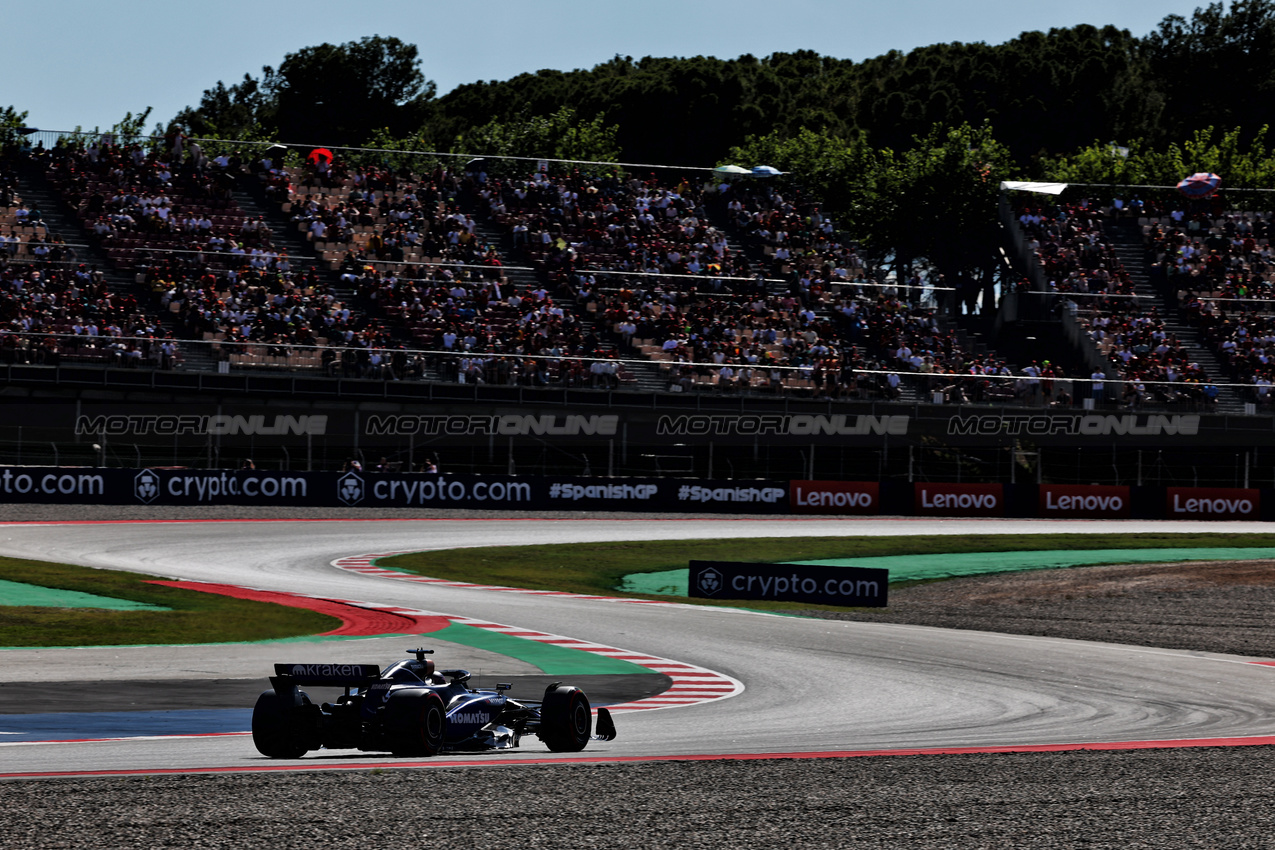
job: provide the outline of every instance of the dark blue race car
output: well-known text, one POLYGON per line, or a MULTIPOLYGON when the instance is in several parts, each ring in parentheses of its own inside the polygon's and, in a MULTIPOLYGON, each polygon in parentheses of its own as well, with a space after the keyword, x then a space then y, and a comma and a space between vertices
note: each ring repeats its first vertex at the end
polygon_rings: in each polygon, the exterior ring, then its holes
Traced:
POLYGON ((458 669, 435 671, 434 661, 425 658, 434 650, 407 650, 413 658, 395 662, 383 671, 374 664, 276 664, 271 689, 261 693, 253 710, 252 731, 255 747, 269 758, 298 758, 317 748, 383 751, 406 757, 432 756, 444 752, 517 748, 523 735, 536 735, 552 752, 582 751, 590 740, 610 741, 617 735, 608 709, 599 708, 595 735, 589 701, 582 690, 559 683, 550 684, 541 700, 519 700, 505 694, 512 685, 499 683, 494 690, 469 689, 470 672, 458 669), (346 690, 334 703, 314 704, 300 686, 336 686, 346 690))

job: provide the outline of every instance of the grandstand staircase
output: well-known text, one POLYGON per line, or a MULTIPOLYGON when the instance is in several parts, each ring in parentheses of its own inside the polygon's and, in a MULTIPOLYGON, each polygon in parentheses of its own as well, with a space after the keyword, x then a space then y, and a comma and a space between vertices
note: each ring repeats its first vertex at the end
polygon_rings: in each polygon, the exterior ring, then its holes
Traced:
MULTIPOLYGON (((100 270, 111 292, 132 294, 140 304, 148 308, 154 295, 137 283, 134 276, 116 269, 107 254, 89 234, 79 219, 78 215, 49 181, 41 168, 33 162, 18 159, 16 168, 20 197, 29 207, 38 206, 50 237, 59 236, 73 251, 72 263, 86 265, 100 270)), ((186 371, 216 371, 217 363, 211 353, 198 346, 182 346, 181 357, 176 369, 186 371)), ((176 336, 181 337, 168 314, 162 313, 158 316, 176 336)))
POLYGON ((106 254, 87 233, 75 212, 49 181, 39 166, 26 160, 18 160, 17 174, 19 182, 19 196, 28 207, 38 206, 47 227, 48 236, 59 236, 74 252, 74 264, 83 263, 101 270, 110 289, 115 292, 128 292, 136 296, 141 295, 133 277, 115 269, 106 254))
MULTIPOLYGON (((1190 353, 1191 358, 1204 368, 1211 380, 1221 383, 1231 380, 1230 372, 1213 351, 1203 344, 1196 330, 1181 320, 1177 304, 1169 300, 1168 293, 1158 292, 1151 283, 1141 231, 1135 220, 1120 220, 1106 224, 1105 231, 1115 252, 1134 285, 1134 291, 1141 302, 1157 305, 1166 330, 1174 335, 1190 353)), ((1220 386, 1215 408, 1217 414, 1236 415, 1245 413, 1245 400, 1236 387, 1220 386)))
MULTIPOLYGON (((236 183, 231 192, 232 198, 247 218, 261 217, 269 226, 274 250, 281 252, 286 251, 296 268, 297 263, 315 263, 329 283, 336 284, 336 276, 323 264, 314 247, 297 229, 289 217, 268 201, 258 180, 250 176, 244 176, 236 183)), ((341 292, 343 296, 353 294, 348 292, 341 292)))
MULTIPOLYGON (((497 247, 501 255, 510 260, 504 269, 504 275, 511 285, 518 289, 535 289, 540 282, 536 272, 529 267, 514 260, 517 255, 510 239, 475 213, 475 232, 480 241, 497 247)), ((604 351, 615 352, 624 362, 626 371, 632 380, 629 388, 644 392, 666 392, 669 387, 667 378, 654 363, 642 361, 620 350, 616 344, 604 340, 599 347, 604 351)))

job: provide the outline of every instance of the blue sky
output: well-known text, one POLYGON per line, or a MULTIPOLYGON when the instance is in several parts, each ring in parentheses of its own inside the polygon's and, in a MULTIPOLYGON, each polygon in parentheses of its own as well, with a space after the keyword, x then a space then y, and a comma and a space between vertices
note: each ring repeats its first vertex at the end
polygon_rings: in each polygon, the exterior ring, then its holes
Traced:
POLYGON ((545 68, 564 70, 590 67, 616 56, 760 56, 802 49, 854 60, 943 41, 1002 43, 1025 31, 1082 24, 1112 24, 1140 36, 1150 33, 1167 14, 1189 15, 1205 0, 1062 0, 1040 3, 1017 0, 667 0, 492 0, 474 3, 380 0, 363 4, 325 0, 273 3, 221 0, 212 4, 143 0, 44 0, 8 3, 0 23, 6 55, 0 104, 29 111, 28 124, 44 129, 107 128, 130 112, 154 107, 151 122, 168 119, 220 80, 229 84, 277 63, 289 52, 325 42, 342 43, 370 35, 394 36, 418 46, 424 75, 437 83, 440 94, 469 81, 502 79, 545 68))

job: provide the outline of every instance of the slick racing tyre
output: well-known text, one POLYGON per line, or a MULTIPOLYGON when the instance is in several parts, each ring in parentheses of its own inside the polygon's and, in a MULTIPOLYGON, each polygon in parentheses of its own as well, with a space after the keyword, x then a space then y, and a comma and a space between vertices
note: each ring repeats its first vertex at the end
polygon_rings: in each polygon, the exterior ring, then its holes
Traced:
POLYGON ((556 752, 576 752, 585 749, 592 732, 592 716, 589 701, 582 690, 568 686, 558 686, 547 691, 541 708, 541 723, 538 735, 550 750, 556 752))
POLYGON ((387 739, 390 750, 395 757, 430 757, 438 754, 442 747, 446 723, 445 708, 441 697, 433 691, 421 690, 400 690, 390 693, 385 706, 387 739))
POLYGON ((301 758, 312 748, 307 740, 307 730, 310 725, 307 710, 312 704, 306 694, 298 691, 294 701, 285 694, 278 694, 272 689, 262 693, 255 704, 252 717, 252 734, 254 744, 260 753, 270 758, 285 759, 301 758))

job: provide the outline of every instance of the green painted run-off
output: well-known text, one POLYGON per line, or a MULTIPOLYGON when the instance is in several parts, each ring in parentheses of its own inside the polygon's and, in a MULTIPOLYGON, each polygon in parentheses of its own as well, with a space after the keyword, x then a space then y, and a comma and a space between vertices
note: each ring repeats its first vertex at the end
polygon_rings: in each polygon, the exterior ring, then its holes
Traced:
MULTIPOLYGON (((941 579, 992 573, 1114 564, 1152 563, 1209 560, 1253 560, 1275 558, 1275 548, 1219 548, 1172 548, 1063 550, 884 556, 803 561, 793 561, 788 563, 888 569, 891 583, 941 579)), ((677 596, 688 596, 688 568, 626 575, 619 589, 625 592, 677 596)))
POLYGON ((23 583, 0 580, 0 606, 18 606, 97 609, 134 611, 167 611, 171 609, 162 606, 122 599, 100 596, 83 592, 44 587, 23 583))
POLYGON ((558 646, 463 624, 453 624, 447 628, 430 633, 429 637, 501 654, 533 665, 548 675, 621 675, 651 673, 649 669, 636 664, 581 650, 558 646))

